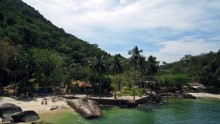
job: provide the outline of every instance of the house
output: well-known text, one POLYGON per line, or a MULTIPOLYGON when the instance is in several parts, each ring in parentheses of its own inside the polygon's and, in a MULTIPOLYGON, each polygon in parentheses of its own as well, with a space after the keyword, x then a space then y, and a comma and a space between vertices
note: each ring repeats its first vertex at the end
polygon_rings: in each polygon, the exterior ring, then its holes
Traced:
POLYGON ((77 81, 71 81, 72 86, 70 87, 72 87, 72 91, 74 92, 83 93, 87 92, 87 90, 92 88, 92 85, 88 82, 76 80, 77 81))
POLYGON ((78 81, 71 81, 72 85, 79 85, 77 86, 81 88, 84 87, 92 87, 90 83, 88 82, 81 81, 77 80, 78 81))
POLYGON ((149 88, 147 87, 151 86, 155 84, 155 81, 141 81, 143 82, 138 82, 134 84, 140 88, 149 88))

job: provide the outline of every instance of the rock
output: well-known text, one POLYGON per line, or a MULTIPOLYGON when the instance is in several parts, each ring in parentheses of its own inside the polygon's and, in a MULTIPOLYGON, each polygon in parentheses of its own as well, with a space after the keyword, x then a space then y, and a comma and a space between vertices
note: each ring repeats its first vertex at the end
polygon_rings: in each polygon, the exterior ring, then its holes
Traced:
POLYGON ((166 93, 162 93, 159 95, 163 98, 173 98, 174 94, 170 92, 166 93))
POLYGON ((136 105, 135 100, 127 100, 126 103, 127 107, 133 107, 137 106, 137 103, 136 105))
POLYGON ((15 113, 20 112, 22 111, 21 107, 18 106, 14 104, 10 103, 5 103, 1 105, 0 108, 0 118, 2 118, 2 122, 6 122, 11 121, 11 115, 15 113))
POLYGON ((154 91, 150 90, 152 91, 147 91, 146 94, 150 96, 156 96, 157 95, 154 91))
POLYGON ((25 111, 16 113, 11 116, 11 118, 14 120, 12 121, 17 123, 18 122, 30 122, 35 121, 39 119, 39 115, 34 111, 30 110, 31 111, 25 111))
POLYGON ((51 106, 50 111, 54 110, 59 108, 59 106, 55 105, 53 106, 51 106))
POLYGON ((153 96, 150 96, 149 98, 149 102, 154 103, 152 104, 157 104, 161 103, 162 99, 161 95, 157 95, 153 96))
POLYGON ((91 118, 100 117, 101 115, 101 113, 98 103, 92 100, 86 99, 87 98, 83 99, 76 99, 69 101, 67 101, 67 105, 68 105, 72 108, 77 112, 80 113, 83 117, 87 118, 91 118))
POLYGON ((196 99, 196 97, 190 94, 186 93, 187 94, 183 94, 183 98, 188 99, 196 99))

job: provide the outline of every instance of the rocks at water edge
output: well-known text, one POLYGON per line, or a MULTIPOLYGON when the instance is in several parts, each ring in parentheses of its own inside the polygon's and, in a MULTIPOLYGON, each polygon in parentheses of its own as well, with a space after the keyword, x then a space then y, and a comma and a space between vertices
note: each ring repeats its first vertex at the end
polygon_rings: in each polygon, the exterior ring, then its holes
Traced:
POLYGON ((0 108, 0 118, 2 118, 2 122, 6 122, 11 121, 11 115, 15 113, 20 112, 22 111, 21 107, 18 106, 14 104, 10 103, 5 103, 1 105, 0 108))
POLYGON ((20 122, 28 122, 37 121, 39 119, 39 115, 34 111, 30 110, 28 111, 24 111, 12 114, 11 118, 14 120, 12 121, 17 123, 20 122))
POLYGON ((59 108, 60 107, 56 105, 52 105, 54 106, 51 106, 50 111, 54 110, 59 108))
POLYGON ((77 112, 81 114, 83 117, 88 118, 92 118, 99 117, 101 116, 101 112, 99 106, 99 104, 95 101, 84 98, 85 99, 76 99, 69 101, 67 101, 67 105, 68 105, 72 108, 77 112))
POLYGON ((186 93, 184 95, 183 93, 183 98, 188 99, 196 99, 196 97, 190 94, 186 93))

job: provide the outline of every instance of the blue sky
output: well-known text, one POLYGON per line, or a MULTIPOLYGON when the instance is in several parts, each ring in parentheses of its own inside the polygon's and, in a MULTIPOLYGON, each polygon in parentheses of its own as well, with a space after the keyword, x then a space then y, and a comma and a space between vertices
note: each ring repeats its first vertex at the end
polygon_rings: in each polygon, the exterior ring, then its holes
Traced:
POLYGON ((59 27, 81 39, 93 44, 97 44, 100 48, 113 55, 118 53, 129 58, 128 51, 137 46, 144 51, 143 55, 147 57, 150 55, 156 56, 158 61, 175 62, 187 54, 198 55, 202 53, 206 53, 211 51, 216 52, 220 49, 220 0, 22 0, 33 7, 41 13, 46 18, 59 27))

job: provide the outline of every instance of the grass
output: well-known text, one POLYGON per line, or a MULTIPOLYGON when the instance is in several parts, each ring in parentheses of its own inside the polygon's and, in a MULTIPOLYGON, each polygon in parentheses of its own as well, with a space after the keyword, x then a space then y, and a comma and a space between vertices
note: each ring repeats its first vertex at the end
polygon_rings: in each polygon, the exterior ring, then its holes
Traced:
POLYGON ((129 89, 130 88, 124 88, 121 92, 117 92, 117 96, 133 96, 135 93, 136 96, 141 94, 142 95, 143 95, 143 91, 141 89, 137 88, 133 88, 129 89))

